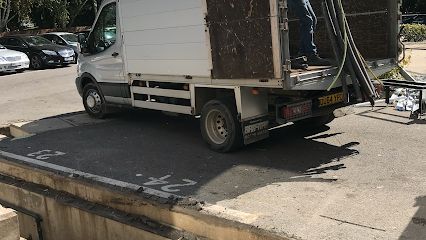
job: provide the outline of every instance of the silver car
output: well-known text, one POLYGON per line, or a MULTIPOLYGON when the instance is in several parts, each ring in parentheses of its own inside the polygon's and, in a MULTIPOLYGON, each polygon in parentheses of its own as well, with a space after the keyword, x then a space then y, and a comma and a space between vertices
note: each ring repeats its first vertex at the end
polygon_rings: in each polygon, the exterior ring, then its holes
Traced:
POLYGON ((15 71, 18 72, 22 72, 29 68, 30 62, 30 61, 26 54, 24 53, 8 49, 1 45, 0 46, 0 72, 11 72, 15 71))
POLYGON ((75 60, 77 60, 77 57, 81 50, 80 44, 78 40, 78 36, 76 34, 65 32, 49 32, 51 33, 42 34, 41 36, 47 39, 56 44, 69 47, 73 49, 75 54, 75 60))

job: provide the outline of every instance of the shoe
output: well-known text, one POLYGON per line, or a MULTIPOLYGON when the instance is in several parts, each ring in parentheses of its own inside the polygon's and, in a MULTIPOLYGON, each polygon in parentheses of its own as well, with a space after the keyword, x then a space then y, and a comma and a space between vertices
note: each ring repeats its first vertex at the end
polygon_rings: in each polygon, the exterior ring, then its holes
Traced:
POLYGON ((300 62, 292 62, 291 65, 291 69, 298 69, 307 70, 309 66, 308 65, 308 64, 300 62))
POLYGON ((307 57, 305 56, 301 56, 291 59, 291 68, 294 69, 298 69, 307 70, 309 66, 306 64, 307 60, 307 57))
POLYGON ((309 54, 311 55, 307 55, 308 61, 307 59, 307 64, 311 66, 331 66, 332 64, 331 62, 318 56, 318 54, 309 54))

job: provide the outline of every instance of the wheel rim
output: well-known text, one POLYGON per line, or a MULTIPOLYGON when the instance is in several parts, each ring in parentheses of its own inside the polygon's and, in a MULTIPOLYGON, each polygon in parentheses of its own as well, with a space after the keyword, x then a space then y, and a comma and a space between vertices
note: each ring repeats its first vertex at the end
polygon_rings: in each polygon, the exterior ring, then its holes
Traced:
POLYGON ((205 128, 209 138, 210 139, 216 144, 223 144, 226 140, 228 136, 228 129, 226 120, 223 113, 218 110, 211 110, 207 115, 205 124, 206 124, 205 128))
POLYGON ((32 56, 31 62, 32 60, 32 65, 34 69, 38 69, 42 66, 41 65, 40 61, 38 57, 34 56, 33 58, 32 56))
POLYGON ((97 91, 92 89, 92 90, 89 91, 86 98, 86 104, 89 110, 93 113, 97 113, 101 112, 101 110, 102 100, 100 95, 97 91))

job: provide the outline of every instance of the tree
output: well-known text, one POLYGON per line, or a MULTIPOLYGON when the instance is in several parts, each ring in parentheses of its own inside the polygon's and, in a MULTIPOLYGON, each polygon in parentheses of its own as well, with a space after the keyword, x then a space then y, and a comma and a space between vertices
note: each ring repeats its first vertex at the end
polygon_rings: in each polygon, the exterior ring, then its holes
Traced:
POLYGON ((12 19, 16 19, 17 21, 21 21, 28 18, 30 12, 34 3, 40 0, 0 0, 2 4, 0 6, 0 31, 2 31, 6 30, 7 26, 7 25, 12 19))
POLYGON ((38 28, 63 28, 72 26, 91 25, 95 17, 102 0, 0 0, 0 31, 4 31, 7 27, 11 27, 14 30, 22 28, 22 22, 33 22, 38 28))
POLYGON ((69 20, 69 14, 68 7, 69 5, 68 0, 33 0, 35 1, 29 14, 31 19, 38 27, 43 28, 65 28, 69 20))
POLYGON ((92 24, 94 20, 99 7, 102 1, 103 0, 69 0, 69 6, 70 20, 68 24, 69 27, 76 26, 87 26, 92 24))
POLYGON ((11 0, 1 0, 0 5, 0 31, 4 31, 6 29, 7 25, 7 24, 10 20, 11 4, 11 0))
POLYGON ((426 1, 424 0, 403 0, 402 7, 402 11, 405 13, 426 13, 426 1))
POLYGON ((69 10, 70 16, 70 20, 68 24, 68 26, 73 26, 76 19, 81 13, 82 10, 84 6, 86 6, 89 1, 90 0, 73 0, 75 1, 70 1, 69 7, 70 5, 70 12, 69 10))

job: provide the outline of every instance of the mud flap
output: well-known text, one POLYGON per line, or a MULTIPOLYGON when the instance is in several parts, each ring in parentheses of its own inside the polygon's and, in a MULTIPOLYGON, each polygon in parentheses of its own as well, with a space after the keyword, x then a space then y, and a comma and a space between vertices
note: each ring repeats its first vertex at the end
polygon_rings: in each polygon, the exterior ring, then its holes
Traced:
POLYGON ((269 137, 269 121, 268 116, 263 116, 261 117, 256 118, 249 120, 243 121, 242 123, 242 127, 244 140, 244 144, 246 145, 265 139, 269 137))

